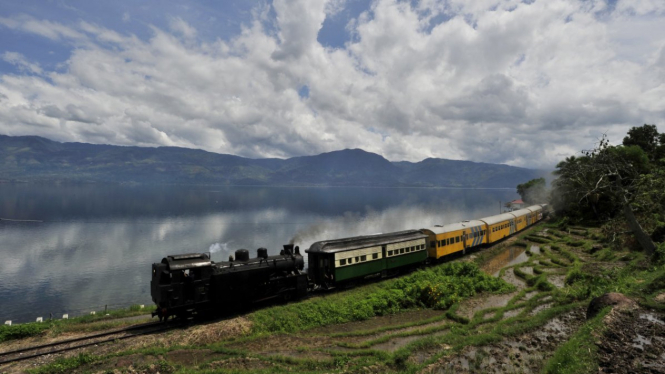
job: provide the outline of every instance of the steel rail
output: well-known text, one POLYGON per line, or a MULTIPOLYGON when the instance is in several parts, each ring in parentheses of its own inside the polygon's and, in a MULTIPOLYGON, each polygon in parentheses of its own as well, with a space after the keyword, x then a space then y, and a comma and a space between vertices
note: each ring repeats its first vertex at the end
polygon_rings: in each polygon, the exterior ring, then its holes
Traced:
POLYGON ((102 343, 130 338, 169 329, 174 326, 160 322, 152 322, 142 324, 135 325, 91 335, 54 342, 46 344, 28 347, 4 352, 0 352, 0 365, 46 355, 56 353, 72 350, 102 343), (159 328, 124 336, 111 338, 106 340, 96 341, 80 344, 73 346, 51 349, 44 352, 23 355, 23 353, 42 350, 53 347, 89 340, 136 330, 145 329, 151 327, 159 327, 159 328), (4 359, 2 358, 15 355, 21 355, 18 357, 4 359))

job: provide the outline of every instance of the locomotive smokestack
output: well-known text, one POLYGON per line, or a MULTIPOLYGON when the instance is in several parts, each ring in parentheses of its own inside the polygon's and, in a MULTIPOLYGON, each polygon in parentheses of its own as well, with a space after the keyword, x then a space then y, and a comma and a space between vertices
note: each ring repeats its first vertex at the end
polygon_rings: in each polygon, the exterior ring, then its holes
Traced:
POLYGON ((283 245, 284 249, 284 254, 287 255, 292 255, 293 253, 294 245, 292 244, 285 244, 287 245, 283 245))

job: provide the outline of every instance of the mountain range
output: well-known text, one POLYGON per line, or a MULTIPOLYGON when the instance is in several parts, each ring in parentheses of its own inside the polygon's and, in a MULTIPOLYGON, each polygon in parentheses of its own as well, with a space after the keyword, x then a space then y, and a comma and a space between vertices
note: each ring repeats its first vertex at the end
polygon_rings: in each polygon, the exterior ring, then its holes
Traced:
POLYGON ((101 145, 81 143, 62 143, 36 136, 23 136, 15 137, 0 135, 0 182, 78 183, 198 184, 289 186, 354 186, 512 188, 531 179, 549 175, 549 172, 504 165, 432 158, 417 162, 391 162, 379 155, 359 149, 348 149, 311 156, 304 156, 285 159, 254 159, 193 149, 173 147, 145 147, 101 145))

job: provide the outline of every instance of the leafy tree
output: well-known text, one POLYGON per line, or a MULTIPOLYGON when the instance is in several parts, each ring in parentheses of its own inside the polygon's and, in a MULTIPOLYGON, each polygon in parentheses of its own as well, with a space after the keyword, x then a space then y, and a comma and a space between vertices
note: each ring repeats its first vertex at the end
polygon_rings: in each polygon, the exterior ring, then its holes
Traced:
POLYGON ((643 183, 643 175, 650 170, 648 157, 645 151, 639 145, 621 146, 612 146, 604 135, 595 149, 582 152, 584 156, 579 158, 571 157, 559 163, 555 172, 557 178, 553 183, 553 204, 556 211, 581 218, 588 218, 591 213, 596 219, 603 220, 613 218, 617 213, 621 212, 640 245, 648 255, 653 255, 656 246, 637 220, 633 210, 633 205, 640 192, 640 187, 643 183))
POLYGON ((525 183, 517 185, 517 192, 521 197, 524 202, 528 204, 538 203, 542 203, 548 200, 547 197, 546 182, 544 178, 536 178, 538 179, 533 179, 525 183))
POLYGON ((656 159, 657 151, 661 144, 664 134, 659 134, 656 125, 645 124, 640 127, 632 127, 628 132, 628 136, 624 137, 623 142, 623 146, 637 146, 644 150, 652 161, 656 159))

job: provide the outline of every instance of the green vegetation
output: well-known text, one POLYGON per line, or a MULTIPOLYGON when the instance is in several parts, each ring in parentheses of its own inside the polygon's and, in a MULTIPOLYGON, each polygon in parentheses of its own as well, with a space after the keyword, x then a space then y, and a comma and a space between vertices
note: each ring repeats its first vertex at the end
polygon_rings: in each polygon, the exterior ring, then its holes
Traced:
POLYGON ((17 339, 21 339, 27 337, 34 336, 42 334, 46 330, 54 326, 50 323, 30 323, 26 324, 22 324, 9 326, 5 325, 0 326, 0 342, 17 339))
POLYGON ((343 293, 317 298, 300 303, 274 307, 258 311, 250 315, 256 332, 294 332, 314 327, 367 319, 376 316, 391 314, 407 309, 418 308, 429 308, 446 309, 455 303, 481 292, 506 292, 515 288, 502 280, 483 273, 474 263, 458 263, 445 264, 422 270, 418 270, 409 275, 375 285, 366 286, 343 293))
POLYGON ((100 357, 88 354, 82 353, 76 356, 65 358, 57 358, 54 362, 29 371, 32 374, 54 374, 69 373, 73 370, 83 365, 91 363, 100 359, 100 357))
POLYGON ((113 328, 117 328, 136 323, 136 321, 123 321, 122 318, 145 315, 147 319, 149 314, 156 309, 153 305, 141 309, 139 305, 133 305, 126 309, 121 309, 111 310, 104 313, 101 310, 94 315, 86 315, 64 320, 49 320, 39 323, 32 323, 18 324, 10 326, 4 325, 0 325, 0 343, 6 341, 24 338, 34 336, 45 335, 56 336, 62 333, 83 332, 89 332, 105 330, 113 328))
MULTIPOLYGON (((580 222, 601 224, 603 235, 612 245, 615 250, 623 248, 640 249, 657 262, 660 257, 656 252, 657 246, 653 243, 662 243, 665 238, 665 160, 665 134, 659 134, 655 125, 646 125, 630 129, 621 146, 611 146, 607 138, 603 137, 595 149, 584 151, 581 157, 570 157, 559 163, 555 172, 557 178, 552 184, 552 204, 558 217, 562 218, 562 229, 571 222, 580 222)), ((582 227, 582 230, 568 230, 571 234, 586 236, 588 231, 582 227)))

